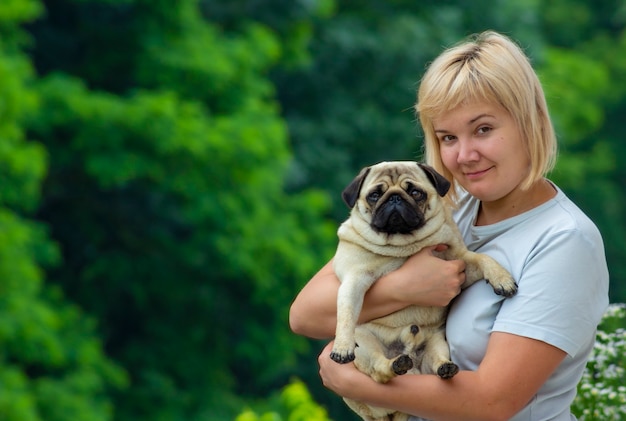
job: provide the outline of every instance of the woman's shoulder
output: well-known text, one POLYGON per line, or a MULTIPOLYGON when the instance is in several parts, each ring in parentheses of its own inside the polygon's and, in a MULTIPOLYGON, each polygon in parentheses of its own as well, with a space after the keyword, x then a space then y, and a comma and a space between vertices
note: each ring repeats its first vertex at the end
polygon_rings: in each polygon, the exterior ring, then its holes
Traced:
POLYGON ((583 235, 600 236, 600 233, 596 225, 588 215, 562 191, 559 187, 555 185, 557 192, 557 196, 553 199, 554 205, 551 210, 553 222, 563 230, 569 230, 579 233, 583 235))
POLYGON ((551 242, 554 237, 577 237, 583 242, 595 245, 603 242, 599 231, 595 224, 558 186, 553 183, 557 193, 553 198, 533 209, 518 215, 491 225, 483 226, 473 226, 480 203, 479 200, 463 190, 458 190, 454 218, 466 240, 475 239, 480 242, 490 241, 497 238, 501 240, 512 238, 513 243, 518 243, 520 238, 534 239, 534 241, 525 241, 524 244, 551 242))

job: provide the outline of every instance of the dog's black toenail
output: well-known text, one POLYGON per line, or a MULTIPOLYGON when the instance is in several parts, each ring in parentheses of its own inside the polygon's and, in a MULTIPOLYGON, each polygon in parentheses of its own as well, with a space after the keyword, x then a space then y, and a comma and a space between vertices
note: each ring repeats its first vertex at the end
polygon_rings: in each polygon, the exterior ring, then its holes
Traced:
POLYGON ((459 369, 457 365, 451 362, 448 362, 443 364, 438 368, 437 373, 440 378, 445 379, 449 379, 453 377, 458 373, 459 369))
POLYGON ((400 375, 406 374, 409 369, 413 368, 413 362, 411 358, 407 355, 400 355, 392 364, 392 368, 395 374, 400 375))

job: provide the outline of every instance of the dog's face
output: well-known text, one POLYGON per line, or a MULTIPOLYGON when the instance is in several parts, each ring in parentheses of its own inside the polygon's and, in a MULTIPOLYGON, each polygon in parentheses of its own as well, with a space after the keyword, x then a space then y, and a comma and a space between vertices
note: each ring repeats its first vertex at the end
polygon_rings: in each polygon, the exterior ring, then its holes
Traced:
POLYGON ((344 190, 342 196, 347 205, 370 225, 371 229, 378 233, 393 234, 408 234, 419 229, 428 221, 429 213, 438 211, 437 207, 433 206, 433 202, 444 196, 450 188, 450 182, 430 167, 413 161, 396 161, 392 162, 383 162, 363 169, 360 173, 344 190))

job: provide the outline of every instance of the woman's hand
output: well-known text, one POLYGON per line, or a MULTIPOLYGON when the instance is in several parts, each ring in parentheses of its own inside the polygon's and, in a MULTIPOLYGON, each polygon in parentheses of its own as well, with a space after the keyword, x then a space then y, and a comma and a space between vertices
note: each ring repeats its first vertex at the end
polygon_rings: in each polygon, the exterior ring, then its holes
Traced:
POLYGON ((337 394, 343 397, 354 399, 358 399, 357 393, 363 390, 367 384, 375 383, 371 378, 357 369, 353 362, 344 364, 340 364, 332 360, 330 356, 334 341, 327 344, 318 357, 318 363, 320 368, 319 372, 323 385, 337 394))
POLYGON ((411 257, 398 269, 382 278, 380 283, 375 283, 372 289, 378 287, 384 287, 391 299, 409 305, 436 306, 447 306, 453 298, 461 292, 461 286, 465 281, 465 262, 461 260, 446 261, 436 256, 436 252, 445 250, 446 245, 439 245, 425 248, 411 257))

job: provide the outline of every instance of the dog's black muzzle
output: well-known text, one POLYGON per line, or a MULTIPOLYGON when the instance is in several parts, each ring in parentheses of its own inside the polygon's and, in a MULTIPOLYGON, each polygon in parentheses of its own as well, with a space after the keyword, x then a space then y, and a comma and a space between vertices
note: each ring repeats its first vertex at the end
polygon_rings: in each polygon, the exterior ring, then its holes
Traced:
POLYGON ((378 207, 373 216, 371 226, 377 231, 392 234, 407 234, 419 228, 424 225, 424 215, 420 210, 403 199, 400 194, 392 194, 385 202, 378 207))

